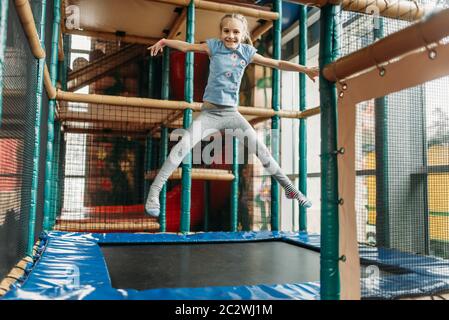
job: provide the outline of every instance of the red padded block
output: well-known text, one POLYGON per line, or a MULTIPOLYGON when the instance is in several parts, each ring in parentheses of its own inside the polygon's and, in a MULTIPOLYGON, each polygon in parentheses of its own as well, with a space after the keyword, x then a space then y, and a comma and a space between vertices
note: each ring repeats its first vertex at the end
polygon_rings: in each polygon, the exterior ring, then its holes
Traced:
MULTIPOLYGON (((191 187, 191 220, 190 224, 191 230, 196 230, 194 229, 199 228, 203 225, 204 217, 204 181, 198 180, 193 180, 191 187)), ((180 222, 181 200, 181 184, 175 187, 167 194, 166 217, 166 228, 167 232, 180 232, 180 222)))
MULTIPOLYGON (((184 101, 185 67, 185 58, 186 54, 180 51, 172 51, 170 55, 170 91, 172 96, 172 100, 184 101)), ((202 102, 203 96, 207 81, 209 69, 209 56, 205 53, 194 53, 194 102, 202 102)))

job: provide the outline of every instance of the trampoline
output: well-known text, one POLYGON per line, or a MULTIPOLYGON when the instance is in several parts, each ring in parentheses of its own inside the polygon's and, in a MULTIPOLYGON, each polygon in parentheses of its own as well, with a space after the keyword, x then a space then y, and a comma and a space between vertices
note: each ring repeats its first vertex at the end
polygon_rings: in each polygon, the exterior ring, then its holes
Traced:
MULTIPOLYGON (((32 262, 27 267, 24 277, 13 286, 3 299, 55 299, 118 300, 127 299, 180 300, 277 299, 320 300, 319 266, 320 262, 320 236, 303 233, 279 232, 215 232, 186 234, 74 233, 53 231, 41 234, 41 241, 32 262)), ((449 260, 402 252, 392 249, 359 246, 359 250, 362 274, 361 281, 363 285, 362 299, 393 299, 402 297, 428 295, 449 291, 449 260), (380 271, 378 276, 372 277, 373 266, 380 271)))
POLYGON ((90 233, 72 233, 54 231, 44 234, 32 266, 27 273, 26 280, 19 282, 5 295, 4 299, 186 299, 319 299, 319 248, 316 244, 320 237, 305 234, 277 232, 214 232, 185 235, 169 234, 139 234, 117 233, 102 234, 90 233))
POLYGON ((131 288, 141 290, 156 288, 227 286, 269 284, 296 283, 319 281, 319 253, 281 240, 228 243, 198 243, 161 245, 161 244, 123 245, 100 245, 111 277, 113 288, 131 288))

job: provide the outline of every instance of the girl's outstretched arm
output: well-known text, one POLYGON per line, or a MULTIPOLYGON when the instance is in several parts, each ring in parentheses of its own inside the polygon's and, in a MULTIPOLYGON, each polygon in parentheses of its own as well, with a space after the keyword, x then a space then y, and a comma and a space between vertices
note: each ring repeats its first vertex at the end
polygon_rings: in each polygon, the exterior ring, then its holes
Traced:
POLYGON ((167 47, 179 50, 183 52, 193 51, 198 52, 206 52, 210 56, 210 52, 207 43, 196 44, 192 44, 187 42, 176 40, 167 39, 163 38, 156 43, 152 46, 148 47, 147 50, 150 50, 150 56, 156 56, 160 51, 161 53, 166 45, 167 47))
POLYGON ((305 73, 311 80, 315 82, 315 78, 319 75, 319 71, 318 67, 308 67, 287 61, 279 60, 268 58, 256 53, 253 58, 252 63, 282 70, 287 71, 292 71, 305 73))

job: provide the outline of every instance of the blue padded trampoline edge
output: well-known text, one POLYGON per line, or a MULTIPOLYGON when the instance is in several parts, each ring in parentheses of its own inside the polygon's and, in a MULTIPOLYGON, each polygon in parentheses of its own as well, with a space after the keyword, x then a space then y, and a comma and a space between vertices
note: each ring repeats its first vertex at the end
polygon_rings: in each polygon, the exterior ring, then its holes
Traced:
MULTIPOLYGON (((229 242, 279 240, 295 243, 319 251, 319 235, 310 235, 303 233, 273 232, 221 232, 186 234, 102 234, 58 232, 54 231, 42 235, 40 244, 34 257, 32 266, 28 266, 24 276, 2 299, 196 299, 271 299, 319 299, 319 284, 315 283, 226 287, 159 289, 141 291, 131 290, 117 290, 112 288, 105 260, 97 244, 126 243, 203 242, 229 242), (76 291, 67 280, 67 266, 73 265, 73 261, 79 261, 75 266, 81 270, 80 285, 76 291)), ((400 267, 409 269, 411 273, 380 277, 375 284, 367 284, 363 293, 364 298, 378 298, 389 299, 414 295, 433 294, 449 289, 449 264, 447 260, 404 253, 401 253, 404 261, 400 267), (447 274, 435 274, 434 267, 447 270, 447 274)), ((379 249, 361 246, 360 256, 369 262, 391 265, 392 258, 397 257, 398 251, 391 249, 379 249)))
POLYGON ((319 283, 313 283, 265 285, 222 287, 161 289, 146 290, 142 291, 118 289, 112 288, 106 264, 98 244, 115 243, 130 243, 199 242, 230 242, 274 240, 283 240, 313 247, 310 240, 316 241, 320 236, 311 237, 305 234, 278 232, 231 232, 200 233, 183 235, 173 234, 107 234, 71 233, 54 231, 46 233, 41 236, 44 250, 39 251, 34 258, 35 263, 28 274, 26 280, 16 285, 2 299, 84 299, 91 300, 152 299, 165 300, 186 299, 319 299, 319 283), (76 270, 80 276, 76 279, 76 270))

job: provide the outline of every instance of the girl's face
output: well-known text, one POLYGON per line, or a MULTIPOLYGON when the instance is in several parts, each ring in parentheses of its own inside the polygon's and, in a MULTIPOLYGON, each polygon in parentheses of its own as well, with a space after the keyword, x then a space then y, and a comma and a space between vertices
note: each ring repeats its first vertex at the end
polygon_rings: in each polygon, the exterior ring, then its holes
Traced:
POLYGON ((226 47, 230 49, 236 49, 242 41, 243 37, 243 30, 244 28, 242 22, 236 19, 232 18, 227 18, 223 20, 221 32, 221 39, 226 47))

